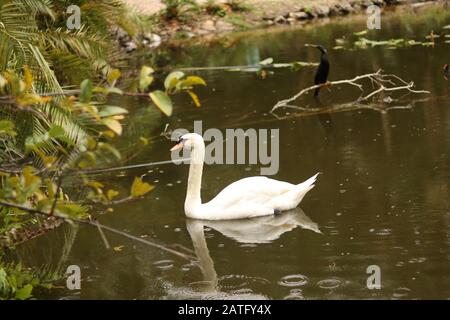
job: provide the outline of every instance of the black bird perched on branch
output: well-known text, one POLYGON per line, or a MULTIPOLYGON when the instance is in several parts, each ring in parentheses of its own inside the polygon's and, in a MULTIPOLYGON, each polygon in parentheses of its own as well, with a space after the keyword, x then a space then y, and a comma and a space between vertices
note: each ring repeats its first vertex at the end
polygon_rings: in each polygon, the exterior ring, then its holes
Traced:
MULTIPOLYGON (((322 45, 316 45, 306 44, 306 46, 311 46, 316 48, 321 51, 321 56, 320 63, 317 69, 315 74, 314 83, 315 85, 328 83, 327 82, 327 80, 330 66, 328 58, 327 51, 322 45)), ((316 88, 313 96, 317 97, 319 93, 320 89, 321 88, 316 88)))

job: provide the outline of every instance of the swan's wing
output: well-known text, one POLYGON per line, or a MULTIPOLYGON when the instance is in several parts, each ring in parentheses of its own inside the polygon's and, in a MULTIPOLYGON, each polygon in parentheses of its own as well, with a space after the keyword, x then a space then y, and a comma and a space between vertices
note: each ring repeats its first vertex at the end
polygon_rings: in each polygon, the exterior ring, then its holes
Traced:
POLYGON ((260 206, 274 198, 293 189, 295 185, 285 182, 276 180, 261 176, 250 177, 239 180, 231 184, 225 188, 214 198, 206 204, 217 207, 228 208, 238 205, 258 205, 260 206))
POLYGON ((286 193, 294 188, 294 185, 260 176, 241 179, 231 184, 224 189, 214 198, 210 201, 202 205, 200 209, 206 213, 201 215, 211 220, 226 219, 238 219, 264 216, 274 214, 274 207, 269 202, 281 194, 286 193))

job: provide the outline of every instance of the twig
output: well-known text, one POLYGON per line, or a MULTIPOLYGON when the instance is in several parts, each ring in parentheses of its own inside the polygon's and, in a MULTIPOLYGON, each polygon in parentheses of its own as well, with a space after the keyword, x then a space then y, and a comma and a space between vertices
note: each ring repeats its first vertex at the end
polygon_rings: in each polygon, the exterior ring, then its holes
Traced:
POLYGON ((99 220, 95 220, 97 228, 102 239, 104 243, 107 250, 111 249, 110 248, 110 245, 100 225, 98 221, 99 220))
POLYGON ((176 70, 183 71, 200 71, 223 70, 230 70, 237 69, 235 70, 244 69, 252 69, 256 68, 267 69, 275 68, 290 67, 295 65, 295 63, 299 63, 303 66, 316 66, 319 64, 314 62, 309 62, 298 61, 290 63, 282 63, 260 64, 247 65, 227 66, 223 66, 201 67, 194 67, 176 68, 176 70))
MULTIPOLYGON (((73 218, 65 217, 57 215, 52 216, 63 220, 77 223, 84 224, 96 227, 100 227, 113 233, 118 234, 125 237, 148 245, 170 253, 182 258, 188 261, 192 262, 197 260, 197 258, 177 251, 169 248, 163 245, 152 242, 129 234, 127 233, 113 228, 102 224, 95 220, 85 220, 73 218)), ((0 206, 15 208, 32 214, 36 214, 49 217, 50 213, 35 209, 12 203, 0 201, 0 206)))
POLYGON ((272 113, 279 108, 283 107, 294 108, 300 108, 291 104, 290 103, 296 100, 301 96, 311 91, 324 86, 328 86, 346 84, 357 87, 363 94, 364 91, 364 86, 360 82, 365 79, 370 79, 375 90, 363 97, 360 96, 357 100, 357 102, 365 101, 382 92, 390 92, 404 90, 417 94, 422 93, 430 93, 429 91, 423 90, 413 90, 414 84, 413 82, 408 82, 393 74, 383 74, 381 69, 376 72, 357 76, 352 79, 339 80, 311 86, 302 90, 290 98, 279 101, 273 106, 270 112, 272 113), (396 86, 396 81, 400 83, 402 85, 396 86))
POLYGON ((59 175, 58 178, 57 188, 55 193, 51 209, 49 215, 52 216, 53 216, 54 212, 60 192, 62 183, 62 179, 63 179, 61 175, 59 175))
POLYGON ((173 163, 182 162, 190 160, 190 158, 181 158, 183 159, 172 160, 168 160, 164 161, 154 162, 139 164, 131 165, 116 167, 103 168, 97 169, 81 170, 77 170, 73 172, 73 175, 86 174, 97 174, 116 171, 145 167, 154 166, 164 164, 168 164, 173 163))

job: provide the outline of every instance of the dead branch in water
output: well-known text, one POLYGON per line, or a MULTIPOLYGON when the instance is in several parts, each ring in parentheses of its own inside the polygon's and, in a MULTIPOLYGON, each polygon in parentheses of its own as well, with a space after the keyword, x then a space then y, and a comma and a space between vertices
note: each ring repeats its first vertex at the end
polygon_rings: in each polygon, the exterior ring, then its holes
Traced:
POLYGON ((339 80, 311 86, 302 90, 290 98, 279 101, 274 105, 270 112, 272 113, 276 110, 284 107, 302 110, 305 108, 289 104, 291 103, 307 93, 318 88, 336 85, 345 84, 357 87, 361 91, 361 95, 356 101, 357 104, 368 100, 378 94, 385 92, 389 92, 405 90, 411 93, 430 93, 429 91, 423 90, 414 90, 414 82, 408 82, 393 74, 384 74, 381 69, 376 72, 357 76, 352 79, 339 80), (361 81, 363 80, 370 80, 372 84, 372 91, 364 96, 364 87, 361 81))

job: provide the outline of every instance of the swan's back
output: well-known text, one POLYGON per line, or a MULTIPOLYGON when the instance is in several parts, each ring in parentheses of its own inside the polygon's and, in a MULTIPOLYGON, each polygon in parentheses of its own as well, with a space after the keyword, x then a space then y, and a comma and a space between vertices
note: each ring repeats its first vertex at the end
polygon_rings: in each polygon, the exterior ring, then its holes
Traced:
POLYGON ((273 214, 277 211, 282 211, 291 209, 296 207, 302 199, 305 194, 314 186, 313 184, 317 175, 302 183, 297 185, 260 176, 244 178, 233 183, 222 190, 217 196, 207 203, 201 205, 201 216, 195 217, 198 218, 214 220, 248 218, 273 214))

